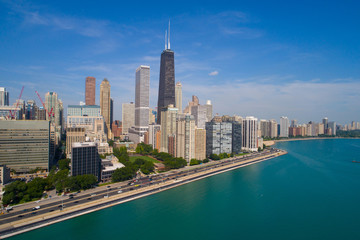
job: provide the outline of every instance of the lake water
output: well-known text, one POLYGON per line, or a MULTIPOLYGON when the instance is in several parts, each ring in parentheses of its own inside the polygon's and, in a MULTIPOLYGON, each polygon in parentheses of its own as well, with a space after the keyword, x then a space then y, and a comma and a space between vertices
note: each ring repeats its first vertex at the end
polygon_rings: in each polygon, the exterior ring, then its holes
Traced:
POLYGON ((275 146, 286 150, 290 153, 280 157, 211 177, 157 194, 85 215, 10 238, 31 240, 46 239, 56 240, 73 239, 144 239, 148 240, 157 239, 299 239, 360 239, 360 163, 353 163, 354 160, 360 161, 360 139, 330 139, 287 142, 279 143, 275 146))

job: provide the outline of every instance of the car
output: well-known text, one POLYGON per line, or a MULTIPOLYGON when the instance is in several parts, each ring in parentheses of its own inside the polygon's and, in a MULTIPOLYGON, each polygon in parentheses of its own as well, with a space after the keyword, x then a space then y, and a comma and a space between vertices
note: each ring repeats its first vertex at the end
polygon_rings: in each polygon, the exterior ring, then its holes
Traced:
POLYGON ((18 215, 19 218, 23 217, 23 215, 18 215))
POLYGON ((93 198, 87 198, 87 200, 91 200, 93 198))
POLYGON ((80 201, 76 201, 73 203, 78 203, 80 201))
POLYGON ((134 185, 134 183, 129 184, 132 185, 134 185))
POLYGON ((108 198, 110 196, 106 195, 105 194, 104 198, 108 198))
POLYGON ((73 196, 69 196, 69 199, 73 199, 74 197, 73 196))
POLYGON ((89 195, 91 196, 96 196, 95 192, 94 194, 89 195))
POLYGON ((118 192, 118 193, 122 193, 124 191, 121 190, 119 191, 118 192))
POLYGON ((5 211, 6 210, 7 211, 13 210, 13 207, 12 206, 6 207, 5 211))
POLYGON ((55 209, 51 209, 50 211, 49 209, 49 212, 53 212, 54 210, 55 209))
POLYGON ((41 208, 40 206, 35 206, 33 209, 33 210, 37 210, 41 208))
POLYGON ((135 185, 135 187, 139 187, 141 185, 135 185))
POLYGON ((32 215, 37 214, 37 212, 33 212, 30 214, 34 214, 32 215))
POLYGON ((41 202, 39 201, 41 200, 38 200, 34 202, 38 203, 41 202))
POLYGON ((29 209, 24 209, 21 211, 25 212, 29 211, 29 209))

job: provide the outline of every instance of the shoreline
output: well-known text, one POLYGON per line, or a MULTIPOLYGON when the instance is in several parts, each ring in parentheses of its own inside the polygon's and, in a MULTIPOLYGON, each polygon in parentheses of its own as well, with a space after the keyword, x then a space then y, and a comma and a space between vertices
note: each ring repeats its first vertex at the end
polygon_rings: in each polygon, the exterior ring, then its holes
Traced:
POLYGON ((278 142, 284 142, 297 141, 314 140, 338 139, 360 139, 360 138, 352 137, 310 137, 308 138, 293 138, 285 139, 273 140, 263 141, 263 142, 266 146, 270 146, 274 145, 278 142))
POLYGON ((215 175, 251 165, 287 154, 287 151, 280 150, 282 151, 267 154, 267 155, 255 157, 252 159, 235 162, 235 161, 227 165, 209 169, 204 171, 182 177, 178 179, 165 182, 135 190, 131 192, 118 195, 111 196, 107 199, 102 199, 76 206, 57 212, 43 214, 43 216, 36 217, 36 216, 26 220, 20 220, 8 223, 0 227, 1 239, 7 238, 13 236, 29 231, 43 227, 89 213, 93 212, 117 205, 164 191, 180 186, 215 175))

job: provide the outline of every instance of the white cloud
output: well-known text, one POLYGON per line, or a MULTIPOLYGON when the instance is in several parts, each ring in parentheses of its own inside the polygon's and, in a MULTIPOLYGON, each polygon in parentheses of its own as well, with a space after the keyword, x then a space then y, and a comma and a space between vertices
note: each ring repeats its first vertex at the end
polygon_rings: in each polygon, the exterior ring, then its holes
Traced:
POLYGON ((219 72, 217 71, 213 71, 208 74, 210 76, 215 76, 219 74, 219 72))
POLYGON ((183 84, 184 99, 190 99, 191 95, 195 94, 199 97, 200 101, 204 103, 207 99, 211 99, 214 106, 214 113, 225 114, 231 115, 236 114, 244 116, 254 115, 260 118, 270 119, 273 118, 277 119, 281 116, 285 115, 292 119, 297 119, 304 123, 311 121, 319 122, 322 117, 326 116, 330 119, 340 123, 344 123, 353 120, 359 120, 360 116, 358 112, 360 100, 360 96, 358 93, 360 90, 360 81, 354 81, 334 82, 315 82, 293 81, 281 85, 258 81, 250 82, 214 84, 209 86, 201 85, 189 85, 183 84))

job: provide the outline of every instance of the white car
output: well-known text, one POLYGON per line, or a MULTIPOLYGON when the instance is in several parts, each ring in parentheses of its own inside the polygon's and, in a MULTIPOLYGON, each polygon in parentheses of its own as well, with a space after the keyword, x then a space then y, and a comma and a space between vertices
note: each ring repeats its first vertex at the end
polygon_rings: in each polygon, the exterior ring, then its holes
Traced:
POLYGON ((122 193, 124 191, 121 190, 119 191, 118 192, 118 193, 122 193))

